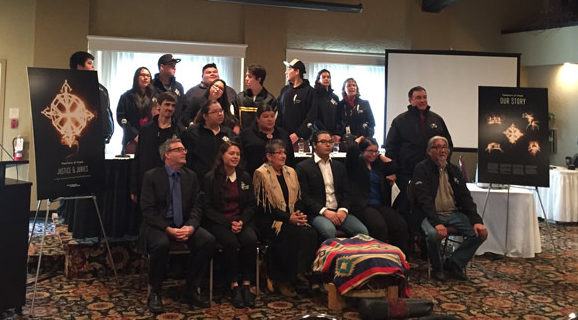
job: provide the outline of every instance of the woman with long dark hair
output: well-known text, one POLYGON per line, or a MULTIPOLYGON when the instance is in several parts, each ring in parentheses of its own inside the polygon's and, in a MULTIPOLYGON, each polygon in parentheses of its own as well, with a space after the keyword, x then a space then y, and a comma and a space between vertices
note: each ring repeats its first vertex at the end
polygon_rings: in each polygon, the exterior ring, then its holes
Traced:
POLYGON ((116 112, 117 116, 117 121, 123 129, 123 138, 122 143, 123 149, 123 153, 134 153, 138 139, 139 129, 147 123, 152 120, 153 114, 153 109, 156 105, 156 90, 151 84, 151 72, 145 67, 139 67, 135 72, 133 79, 133 87, 120 96, 116 112))
POLYGON ((270 291, 278 290, 282 294, 289 297, 297 296, 294 285, 298 278, 311 271, 313 261, 317 247, 317 232, 308 224, 307 214, 301 211, 302 207, 300 199, 300 187, 296 172, 294 169, 285 165, 286 157, 286 143, 278 138, 268 142, 265 148, 267 161, 254 172, 253 183, 257 204, 259 208, 258 228, 262 238, 269 240, 271 244, 267 253, 267 286, 270 291))
POLYGON ((351 193, 351 203, 350 211, 366 225, 369 231, 369 235, 379 240, 395 245, 406 253, 409 236, 406 222, 391 206, 391 186, 395 180, 395 163, 384 155, 379 154, 376 139, 359 137, 347 146, 346 167, 349 179, 351 193))
MULTIPOLYGON (((242 130, 240 137, 242 150, 244 154, 245 166, 248 173, 252 175, 256 169, 266 161, 265 145, 270 141, 274 139, 280 139, 287 142, 290 146, 290 141, 288 133, 282 128, 275 125, 275 110, 271 105, 263 104, 257 108, 255 123, 242 130)), ((294 153, 292 147, 287 152, 287 162, 290 166, 294 164, 294 153)))
POLYGON ((356 80, 352 78, 349 78, 344 81, 342 88, 342 93, 343 99, 339 103, 339 109, 342 115, 342 132, 346 135, 352 135, 356 137, 362 136, 367 137, 372 137, 374 133, 375 122, 369 102, 360 98, 360 95, 356 80))
POLYGON ((342 132, 341 113, 338 108, 339 100, 331 86, 331 74, 327 69, 323 69, 318 72, 315 83, 312 108, 314 108, 315 119, 315 125, 316 129, 321 130, 328 131, 331 135, 334 142, 339 142, 341 137, 342 132))
POLYGON ((255 202, 251 185, 251 176, 238 166, 241 158, 241 151, 238 143, 227 141, 221 144, 215 163, 214 169, 208 172, 204 178, 203 189, 205 193, 205 213, 207 229, 212 233, 223 247, 223 255, 225 274, 231 289, 231 303, 238 308, 254 306, 255 297, 250 291, 250 286, 255 268, 257 237, 253 224, 253 218, 255 211, 255 202))

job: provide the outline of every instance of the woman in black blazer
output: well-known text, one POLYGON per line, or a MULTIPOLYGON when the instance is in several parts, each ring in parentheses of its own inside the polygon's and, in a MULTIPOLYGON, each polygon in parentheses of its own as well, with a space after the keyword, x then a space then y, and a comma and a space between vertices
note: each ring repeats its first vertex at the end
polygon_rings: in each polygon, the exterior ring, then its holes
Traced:
POLYGON ((236 308, 250 307, 254 305, 255 297, 250 291, 250 283, 255 269, 257 236, 252 222, 255 211, 255 202, 251 182, 251 177, 244 171, 238 167, 241 153, 239 145, 231 141, 224 141, 220 147, 218 155, 215 161, 215 167, 205 175, 203 186, 205 194, 205 213, 207 229, 214 235, 223 248, 224 267, 227 279, 231 285, 231 302, 236 308))
POLYGON ((378 153, 378 145, 375 139, 360 136, 347 147, 346 166, 352 193, 350 208, 353 212, 368 228, 371 236, 384 242, 390 243, 400 248, 404 253, 407 249, 409 236, 406 222, 391 206, 391 186, 395 180, 395 163, 390 159, 378 153))

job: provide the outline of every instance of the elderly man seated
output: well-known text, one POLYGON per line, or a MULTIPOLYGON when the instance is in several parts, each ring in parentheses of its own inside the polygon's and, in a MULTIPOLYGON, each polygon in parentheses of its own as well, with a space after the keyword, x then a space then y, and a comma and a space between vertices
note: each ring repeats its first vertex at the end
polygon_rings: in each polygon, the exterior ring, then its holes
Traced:
POLYGON ((440 136, 434 136, 428 142, 426 151, 429 157, 416 165, 413 176, 414 192, 414 212, 424 217, 421 227, 425 234, 428 247, 428 255, 432 268, 432 275, 439 280, 445 280, 444 268, 451 277, 461 280, 468 280, 463 270, 472 257, 477 249, 487 237, 487 230, 477 212, 476 206, 467 187, 459 168, 447 161, 449 150, 447 138, 440 136), (464 237, 464 241, 446 261, 444 266, 441 260, 440 241, 448 236, 448 226, 454 229, 464 237))

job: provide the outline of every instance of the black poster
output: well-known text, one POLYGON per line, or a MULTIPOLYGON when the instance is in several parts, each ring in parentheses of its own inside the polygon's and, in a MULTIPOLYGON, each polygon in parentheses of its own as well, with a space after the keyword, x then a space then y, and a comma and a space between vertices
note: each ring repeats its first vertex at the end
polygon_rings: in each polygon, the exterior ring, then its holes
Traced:
POLYGON ((53 199, 58 197, 88 195, 95 193, 103 184, 104 160, 104 146, 99 101, 97 72, 85 71, 38 68, 28 68, 28 72, 32 113, 36 161, 37 199, 53 199))
POLYGON ((479 103, 478 182, 549 187, 549 158, 550 146, 548 138, 548 89, 541 88, 479 87, 479 103))

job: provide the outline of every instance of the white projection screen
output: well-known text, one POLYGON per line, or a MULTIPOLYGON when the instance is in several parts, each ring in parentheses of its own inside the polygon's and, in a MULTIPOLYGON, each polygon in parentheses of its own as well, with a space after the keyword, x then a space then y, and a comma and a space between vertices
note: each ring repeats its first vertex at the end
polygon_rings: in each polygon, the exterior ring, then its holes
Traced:
POLYGON ((409 89, 418 85, 423 87, 427 90, 428 100, 431 110, 443 117, 450 132, 455 148, 469 150, 478 148, 478 86, 519 87, 519 54, 482 53, 474 52, 444 51, 420 51, 386 50, 386 90, 385 137, 391 125, 392 120, 401 113, 407 111, 409 89))

